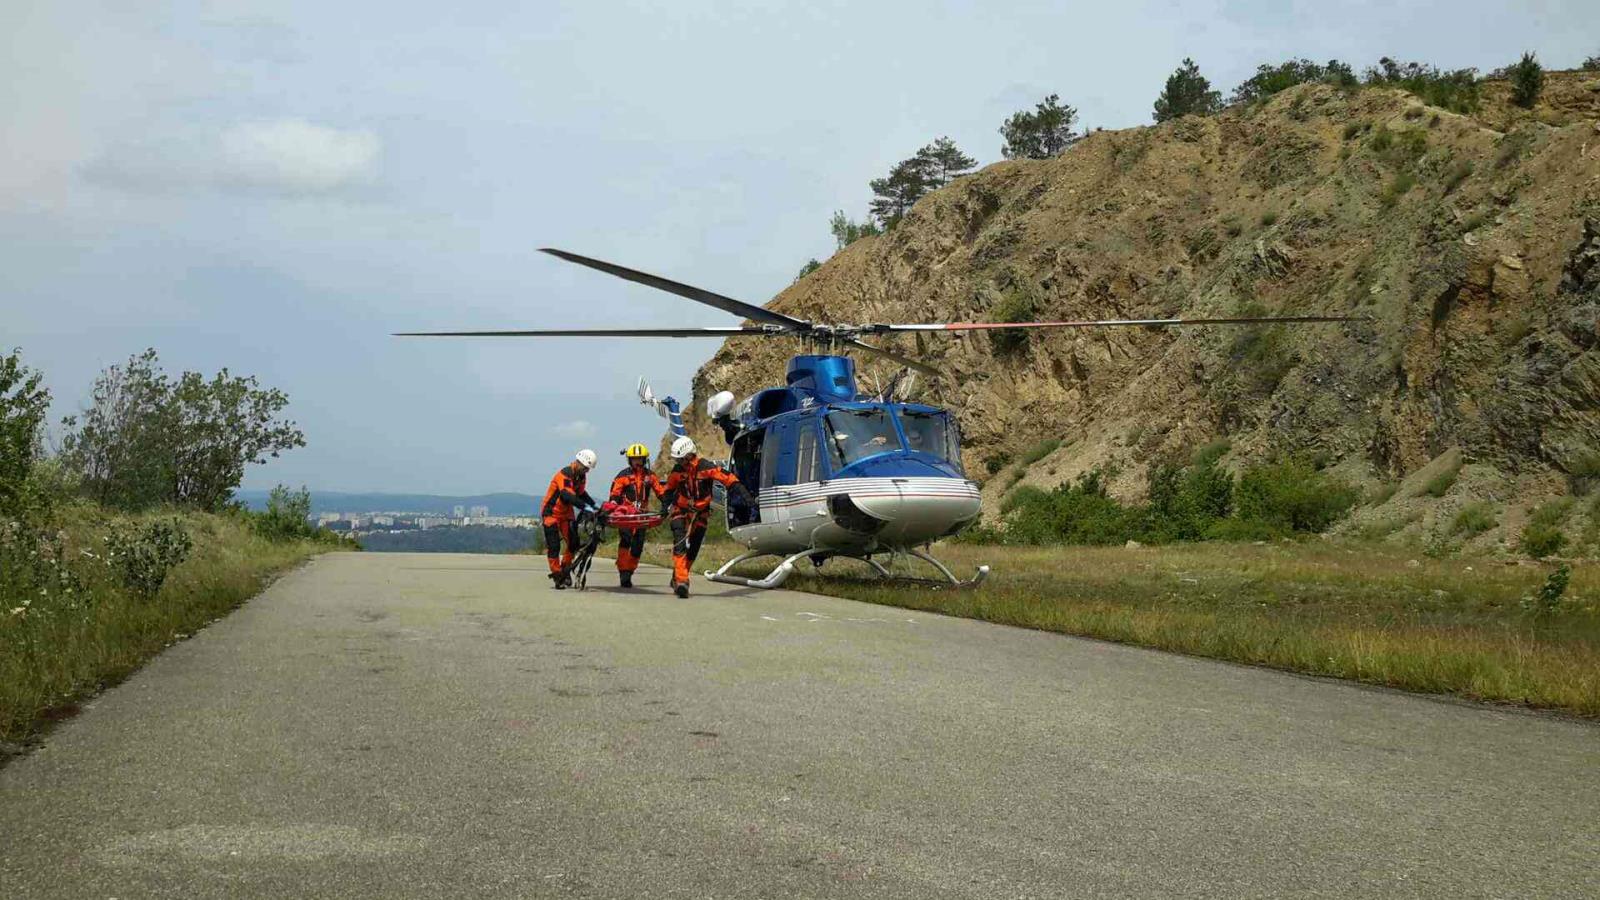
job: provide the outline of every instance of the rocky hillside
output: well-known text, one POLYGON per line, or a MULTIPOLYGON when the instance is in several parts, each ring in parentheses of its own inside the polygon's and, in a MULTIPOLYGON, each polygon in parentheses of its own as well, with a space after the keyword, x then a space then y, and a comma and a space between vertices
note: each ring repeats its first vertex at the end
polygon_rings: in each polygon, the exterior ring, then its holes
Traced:
MULTIPOLYGON (((998 162, 922 199, 894 232, 854 243, 770 301, 772 309, 830 321, 960 321, 1313 313, 1366 315, 1370 322, 1268 328, 1112 329, 885 339, 948 373, 918 386, 921 398, 953 407, 962 423, 967 471, 984 482, 989 513, 1015 479, 1047 487, 1094 467, 1114 469, 1113 491, 1140 496, 1149 464, 1226 437, 1232 465, 1282 452, 1310 453, 1382 498, 1357 513, 1352 528, 1393 520, 1398 534, 1426 532, 1471 500, 1492 499, 1505 510, 1485 543, 1513 535, 1531 502, 1561 494, 1600 466, 1600 126, 1600 77, 1552 72, 1540 106, 1528 112, 1507 105, 1505 85, 1489 83, 1482 112, 1468 117, 1429 107, 1401 91, 1303 85, 1258 104, 1148 127, 1093 133, 1056 160, 998 162), (1430 465, 1461 469, 1454 485, 1412 511, 1418 492, 1397 484, 1430 465), (1060 448, 1019 472, 1013 460, 1054 439, 1060 448)), ((734 339, 723 346, 695 377, 697 401, 723 388, 741 394, 780 381, 792 346, 734 339)), ((714 449, 722 444, 697 405, 688 421, 695 437, 714 449)), ((892 366, 862 359, 868 385, 892 366)))

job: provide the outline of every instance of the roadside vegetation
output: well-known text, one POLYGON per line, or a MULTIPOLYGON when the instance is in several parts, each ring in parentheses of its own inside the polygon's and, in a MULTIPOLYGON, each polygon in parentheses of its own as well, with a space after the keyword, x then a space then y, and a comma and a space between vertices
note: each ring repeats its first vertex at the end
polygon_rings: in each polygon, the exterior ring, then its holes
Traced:
MULTIPOLYGON (((1246 467, 1236 476, 1218 464, 1229 448, 1224 441, 1198 449, 1186 465, 1168 461, 1151 469, 1148 499, 1143 503, 1120 501, 1107 493, 1107 475, 1097 469, 1048 491, 1028 485, 1013 488, 1003 497, 999 523, 970 528, 958 539, 963 543, 1029 545, 1104 545, 1129 543, 1151 544, 1209 540, 1263 540, 1304 533, 1320 533, 1345 515, 1359 501, 1359 491, 1321 472, 1307 459, 1292 457, 1246 467)), ((1041 454, 1025 456, 1011 472, 1014 481, 1029 464, 1057 447, 1047 442, 1041 454)))
POLYGON ((14 351, 0 358, 0 760, 36 737, 49 723, 71 714, 81 700, 127 676, 149 657, 214 620, 259 591, 268 578, 317 552, 354 545, 308 525, 309 493, 280 487, 272 492, 266 512, 252 513, 229 501, 247 465, 304 442, 292 423, 277 418, 288 398, 223 372, 208 380, 193 372, 168 380, 151 351, 105 371, 96 381, 89 409, 65 421, 61 453, 45 453, 45 418, 51 398, 41 376, 14 351))
MULTIPOLYGON (((853 599, 1394 688, 1600 717, 1600 568, 1593 564, 1554 565, 1465 558, 1435 560, 1386 545, 1321 540, 1253 543, 1192 543, 1155 547, 1039 547, 945 544, 936 551, 958 574, 989 564, 993 573, 982 587, 971 591, 885 585, 852 560, 832 561, 819 574, 802 565, 785 587, 853 599)), ((740 549, 730 542, 707 543, 698 569, 720 564, 740 549)), ((666 554, 652 544, 647 561, 661 563, 666 554)), ((749 565, 741 574, 765 575, 759 565, 749 565)))

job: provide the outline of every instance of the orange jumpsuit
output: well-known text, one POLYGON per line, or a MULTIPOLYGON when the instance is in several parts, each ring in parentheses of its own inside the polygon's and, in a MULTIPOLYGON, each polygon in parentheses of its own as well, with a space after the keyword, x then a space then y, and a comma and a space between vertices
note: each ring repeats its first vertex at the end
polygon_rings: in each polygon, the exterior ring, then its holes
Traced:
POLYGON ((560 469, 552 479, 544 497, 541 512, 549 568, 552 575, 560 576, 570 567, 575 553, 577 541, 574 526, 577 508, 596 505, 586 490, 587 471, 574 462, 560 469), (566 544, 564 554, 561 547, 564 539, 566 544))
POLYGON ((692 454, 678 462, 669 474, 665 484, 664 504, 668 507, 674 541, 673 552, 674 572, 673 585, 689 584, 690 568, 697 556, 708 525, 714 483, 722 483, 729 491, 741 493, 752 503, 752 497, 736 476, 692 454))
MULTIPOLYGON (((631 502, 642 511, 647 510, 650 495, 661 498, 666 492, 655 473, 646 466, 635 467, 631 464, 615 477, 610 488, 609 500, 616 503, 631 502)), ((619 528, 619 543, 616 564, 619 572, 631 573, 637 569, 645 540, 645 529, 624 530, 619 528)))

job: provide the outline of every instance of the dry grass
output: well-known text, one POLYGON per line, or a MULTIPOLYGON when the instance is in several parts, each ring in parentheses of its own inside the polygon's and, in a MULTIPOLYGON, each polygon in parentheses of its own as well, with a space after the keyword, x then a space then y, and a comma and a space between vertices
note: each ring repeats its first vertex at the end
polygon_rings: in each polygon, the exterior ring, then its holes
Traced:
MULTIPOLYGON (((1065 547, 1040 548, 944 545, 938 554, 960 574, 983 562, 994 567, 990 581, 977 591, 884 586, 853 561, 830 562, 819 577, 802 566, 787 587, 861 600, 1410 690, 1558 710, 1587 717, 1600 717, 1600 565, 1576 564, 1562 609, 1548 614, 1524 608, 1523 600, 1543 584, 1551 567, 1464 558, 1435 560, 1359 543, 1319 542, 1265 545, 1202 543, 1138 549, 1065 547)), ((721 543, 705 547, 698 569, 729 558, 737 546, 721 543)))
MULTIPOLYGON (((32 610, 28 615, 0 617, 0 744, 20 745, 34 738, 52 722, 73 714, 79 701, 127 677, 152 656, 228 612, 259 591, 272 576, 330 547, 303 541, 276 543, 261 538, 240 521, 219 516, 186 514, 181 517, 195 542, 191 556, 173 571, 155 598, 142 602, 118 585, 109 571, 96 573, 94 565, 85 565, 85 586, 92 601, 82 609, 32 610)), ((64 522, 74 552, 96 548, 105 526, 104 514, 81 508, 64 522)))

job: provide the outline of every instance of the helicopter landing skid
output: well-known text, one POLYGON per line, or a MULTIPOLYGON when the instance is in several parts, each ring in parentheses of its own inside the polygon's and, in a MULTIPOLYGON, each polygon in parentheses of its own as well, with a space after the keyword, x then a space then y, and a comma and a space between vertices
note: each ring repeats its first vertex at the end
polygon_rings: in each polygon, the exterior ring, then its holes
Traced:
POLYGON ((978 586, 986 579, 990 571, 988 566, 980 566, 972 579, 960 580, 944 564, 927 552, 913 547, 904 552, 933 566, 946 580, 915 578, 895 575, 871 557, 842 553, 819 553, 811 549, 787 556, 764 578, 754 579, 728 574, 733 567, 749 560, 778 554, 758 551, 748 551, 735 557, 716 570, 704 572, 706 578, 716 582, 761 589, 772 589, 781 586, 794 571, 794 562, 805 557, 811 557, 815 565, 820 567, 822 561, 833 556, 842 556, 865 562, 883 579, 940 587, 970 588, 978 586))

